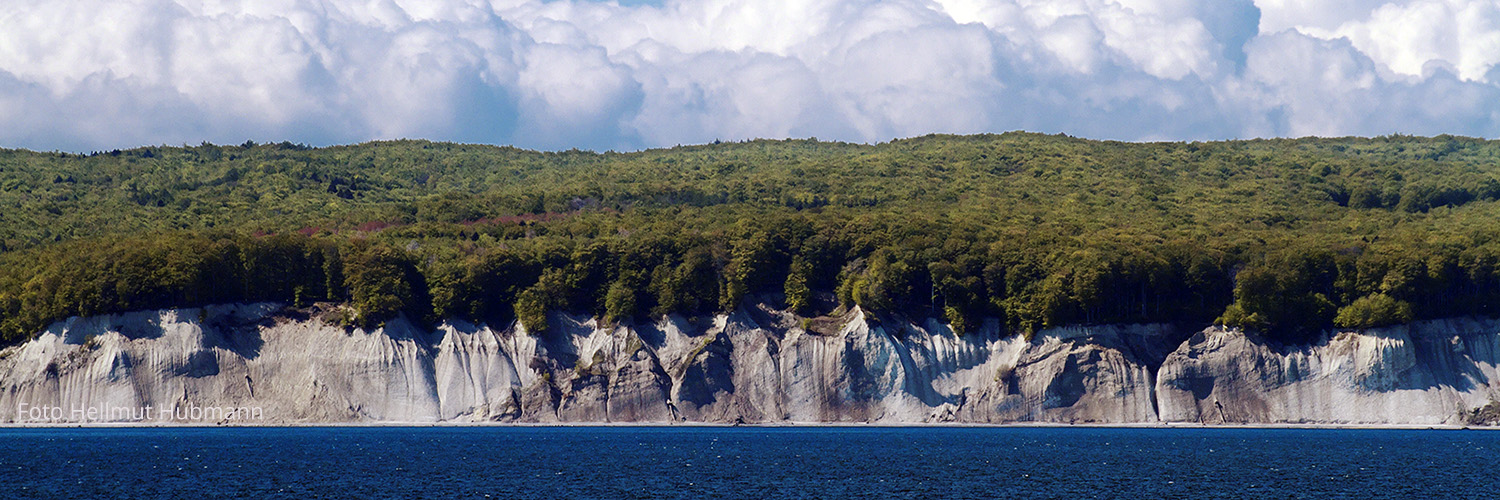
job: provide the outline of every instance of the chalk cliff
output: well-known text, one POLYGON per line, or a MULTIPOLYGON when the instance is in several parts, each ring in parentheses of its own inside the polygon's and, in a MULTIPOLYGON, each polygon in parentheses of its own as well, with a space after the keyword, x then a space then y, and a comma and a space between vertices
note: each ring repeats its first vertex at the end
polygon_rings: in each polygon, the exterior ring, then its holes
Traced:
POLYGON ((1211 328, 1195 334, 1167 357, 1158 374, 1157 389, 1160 418, 1167 421, 1220 423, 1455 424, 1465 423, 1464 415, 1491 402, 1500 391, 1500 322, 1452 319, 1358 332, 1340 332, 1313 346, 1282 347, 1236 331, 1211 328))
POLYGON ((548 334, 533 336, 518 324, 503 329, 450 321, 429 332, 400 319, 374 331, 339 328, 311 312, 257 304, 146 312, 73 319, 53 325, 33 341, 0 351, 0 422, 58 423, 88 421, 266 424, 369 422, 872 422, 893 423, 970 422, 1153 423, 1157 422, 1460 423, 1463 411, 1485 405, 1496 391, 1500 323, 1453 320, 1361 333, 1341 333, 1318 345, 1286 349, 1240 333, 1215 329, 1183 333, 1168 325, 1075 327, 1041 331, 1029 339, 1001 335, 993 322, 975 334, 957 335, 936 321, 908 322, 870 317, 857 309, 841 317, 806 321, 763 304, 712 318, 667 317, 654 324, 604 325, 586 318, 555 314, 548 334), (109 411, 150 406, 154 414, 109 411), (188 415, 186 407, 215 410, 188 415))

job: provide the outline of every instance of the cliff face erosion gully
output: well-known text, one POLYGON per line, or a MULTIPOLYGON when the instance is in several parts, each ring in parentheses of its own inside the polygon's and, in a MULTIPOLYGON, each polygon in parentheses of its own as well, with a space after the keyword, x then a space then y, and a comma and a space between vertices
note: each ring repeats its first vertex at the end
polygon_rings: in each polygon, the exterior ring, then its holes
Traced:
POLYGON ((451 320, 427 331, 400 318, 372 331, 336 326, 314 309, 292 310, 276 304, 229 305, 76 318, 55 324, 34 340, 0 351, 0 422, 19 424, 123 423, 254 424, 496 422, 527 423, 971 423, 1463 425, 1472 422, 1500 389, 1500 322, 1452 318, 1357 332, 1334 332, 1307 346, 1284 346, 1235 330, 1212 327, 1198 331, 1165 324, 1084 326, 1043 330, 1030 337, 999 334, 996 325, 958 336, 938 321, 876 318, 857 308, 839 316, 805 320, 763 303, 753 303, 730 314, 692 318, 669 315, 652 324, 604 324, 594 319, 553 313, 551 331, 535 337, 515 322, 502 329, 451 320), (154 416, 108 410, 157 408, 154 416), (36 408, 57 409, 58 415, 38 415, 36 408), (190 408, 223 409, 189 416, 190 408))

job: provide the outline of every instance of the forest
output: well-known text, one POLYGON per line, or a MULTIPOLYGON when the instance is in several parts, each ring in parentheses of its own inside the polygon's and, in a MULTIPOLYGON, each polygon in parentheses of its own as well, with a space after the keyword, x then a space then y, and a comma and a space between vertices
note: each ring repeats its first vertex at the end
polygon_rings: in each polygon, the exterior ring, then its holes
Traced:
POLYGON ((858 307, 882 317, 938 317, 962 334, 995 319, 1007 333, 1023 335, 1059 325, 1157 322, 1238 326, 1287 343, 1311 341, 1328 328, 1368 328, 1450 316, 1494 316, 1500 303, 1500 142, 1450 136, 1129 143, 1015 132, 998 135, 928 136, 873 145, 801 140, 761 140, 620 153, 558 152, 405 140, 316 149, 293 143, 148 147, 81 154, 0 149, 0 340, 22 342, 60 319, 126 311, 237 302, 334 303, 347 326, 375 327, 400 315, 426 325, 452 318, 495 324, 519 320, 531 334, 546 335, 549 310, 591 314, 610 322, 650 321, 667 313, 702 316, 765 300, 809 318, 858 307))

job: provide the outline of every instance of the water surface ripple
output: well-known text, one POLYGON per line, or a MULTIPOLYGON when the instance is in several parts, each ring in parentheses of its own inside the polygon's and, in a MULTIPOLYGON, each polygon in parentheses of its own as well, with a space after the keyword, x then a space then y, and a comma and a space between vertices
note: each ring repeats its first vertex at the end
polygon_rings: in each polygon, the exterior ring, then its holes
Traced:
POLYGON ((1286 429, 934 428, 827 427, 775 428, 669 427, 301 427, 293 428, 0 428, 0 498, 641 498, 742 498, 767 499, 879 498, 1495 498, 1500 477, 1492 462, 1500 448, 1500 432, 1464 431, 1286 429))

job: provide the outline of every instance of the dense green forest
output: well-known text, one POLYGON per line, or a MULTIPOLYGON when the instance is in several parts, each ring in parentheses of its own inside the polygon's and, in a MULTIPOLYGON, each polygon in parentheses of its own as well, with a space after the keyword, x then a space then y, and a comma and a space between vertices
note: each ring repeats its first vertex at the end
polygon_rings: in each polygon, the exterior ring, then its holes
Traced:
POLYGON ((1495 315, 1500 287, 1500 142, 1445 136, 1136 144, 1011 132, 1003 135, 930 136, 871 146, 802 140, 714 144, 629 153, 537 152, 501 147, 402 141, 314 149, 294 144, 141 148, 84 155, 0 150, 0 336, 16 342, 65 317, 153 308, 250 301, 343 302, 349 324, 372 327, 401 314, 428 323, 451 317, 496 323, 518 318, 533 332, 544 332, 547 310, 572 310, 614 321, 637 321, 672 312, 694 315, 734 309, 748 299, 776 301, 809 317, 856 305, 879 314, 941 317, 962 333, 993 317, 1014 334, 1062 324, 1139 322, 1220 323, 1261 330, 1284 341, 1303 341, 1329 326, 1360 328, 1457 315, 1495 315))

